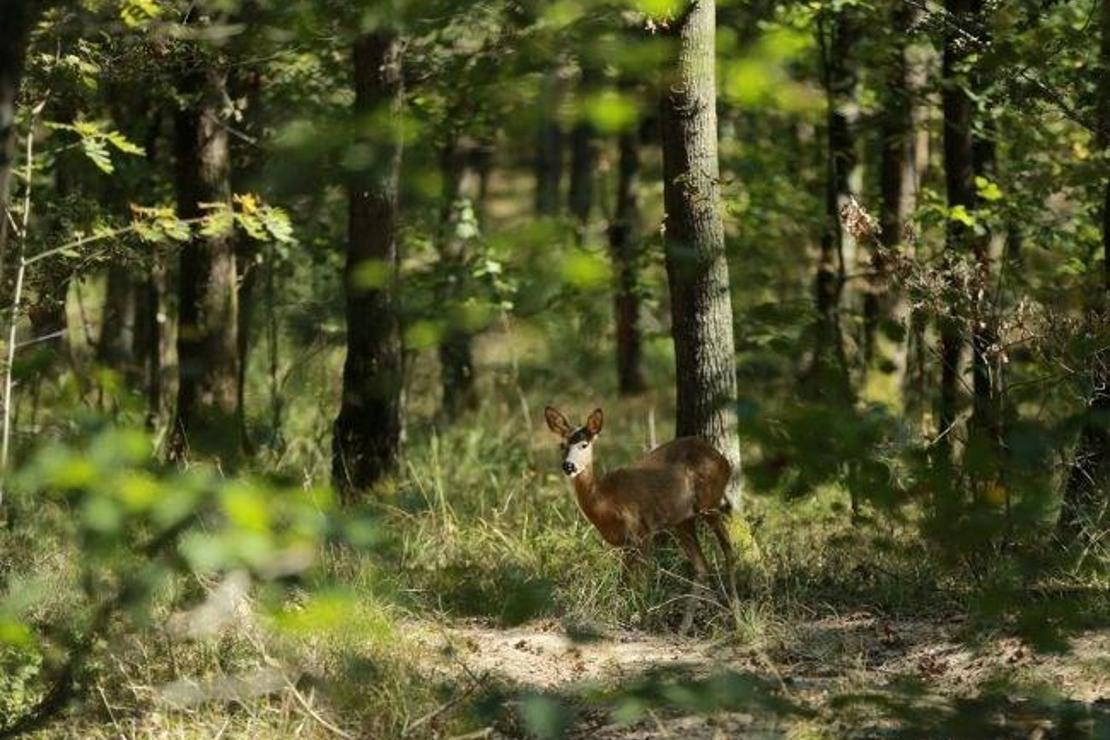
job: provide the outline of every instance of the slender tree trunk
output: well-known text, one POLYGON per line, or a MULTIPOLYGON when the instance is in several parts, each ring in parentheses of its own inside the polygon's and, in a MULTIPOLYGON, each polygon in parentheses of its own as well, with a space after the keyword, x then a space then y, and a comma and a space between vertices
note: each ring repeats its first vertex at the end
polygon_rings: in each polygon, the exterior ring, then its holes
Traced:
MULTIPOLYGON (((162 347, 167 343, 164 336, 165 306, 165 256, 159 249, 151 250, 141 269, 141 278, 133 282, 132 319, 133 334, 131 347, 132 367, 131 380, 145 388, 147 403, 146 421, 149 428, 156 427, 161 416, 163 388, 162 377, 164 365, 162 347)), ((148 178, 156 167, 164 114, 162 108, 154 108, 151 112, 144 146, 148 178)))
POLYGON ((444 187, 439 248, 444 281, 440 296, 440 309, 446 313, 447 325, 439 350, 443 394, 442 409, 448 420, 456 419, 462 412, 476 408, 478 400, 475 392, 471 334, 473 329, 467 325, 465 302, 469 294, 469 268, 470 246, 478 235, 483 184, 482 168, 485 157, 482 145, 464 136, 454 134, 442 154, 441 165, 444 187))
MULTIPOLYGON (((344 370, 341 408, 334 426, 333 451, 333 482, 349 502, 396 466, 402 435, 402 348, 396 304, 396 284, 399 261, 397 238, 398 180, 403 146, 396 132, 376 142, 382 154, 376 169, 367 169, 351 179, 349 197, 349 240, 345 273, 347 326, 347 354, 344 370), (368 264, 380 266, 384 279, 368 285, 357 279, 368 264)), ((355 43, 353 53, 356 117, 361 128, 375 112, 386 109, 397 119, 402 105, 402 49, 398 36, 385 30, 362 35, 355 43)))
POLYGON ((827 100, 827 166, 825 208, 825 223, 821 240, 820 259, 814 283, 816 318, 812 364, 804 383, 809 394, 839 403, 851 402, 852 393, 840 317, 840 302, 846 276, 845 237, 841 224, 840 209, 851 195, 850 176, 857 160, 852 133, 844 106, 852 97, 856 82, 850 64, 854 32, 843 10, 830 22, 827 18, 819 30, 823 55, 822 63, 827 100), (826 32, 825 25, 832 26, 826 32))
MULTIPOLYGON (((1065 543, 1073 542, 1087 527, 1094 525, 1096 535, 1100 531, 1099 520, 1104 524, 1110 504, 1110 352, 1100 348, 1092 357, 1088 371, 1092 389, 1085 419, 1069 471, 1058 523, 1059 534, 1065 543)), ((1097 114, 1098 134, 1097 141, 1103 150, 1110 145, 1110 0, 1102 0, 1101 7, 1100 81, 1097 114)), ((1102 184, 1103 194, 1102 227, 1103 262, 1102 290, 1091 313, 1099 329, 1095 336, 1105 336, 1105 327, 1110 324, 1110 176, 1105 175, 1102 184)))
MULTIPOLYGON (((237 421, 244 451, 251 455, 253 448, 248 431, 246 407, 246 385, 260 272, 274 269, 273 264, 264 264, 260 261, 259 243, 244 231, 238 230, 235 236, 235 250, 237 270, 239 276, 238 295, 239 312, 238 316, 236 397, 237 421)), ((263 155, 260 150, 262 130, 261 111, 261 75, 257 69, 251 67, 238 70, 233 82, 236 98, 245 101, 243 118, 239 125, 251 142, 237 137, 231 141, 236 193, 257 192, 255 187, 263 155)), ((243 9, 249 19, 257 10, 252 3, 243 9)))
MULTIPOLYGON (((896 3, 891 14, 895 46, 884 63, 886 83, 882 92, 882 109, 880 121, 880 215, 880 245, 885 250, 894 251, 901 247, 903 226, 911 208, 912 166, 913 102, 910 91, 905 46, 907 33, 913 9, 905 3, 896 3)), ((865 369, 870 369, 876 360, 878 327, 894 308, 894 298, 880 282, 869 286, 864 296, 864 334, 863 349, 865 369)))
POLYGON ((639 275, 641 258, 639 192, 640 168, 639 131, 631 130, 622 133, 619 138, 619 166, 615 216, 609 228, 609 239, 616 280, 614 303, 615 314, 618 387, 621 395, 632 395, 644 392, 646 385, 643 373, 640 321, 639 275))
MULTIPOLYGON (((943 56, 943 80, 942 103, 944 122, 944 162, 949 210, 960 208, 973 215, 976 206, 972 125, 974 104, 958 77, 967 56, 966 41, 950 26, 946 33, 943 56)), ((950 451, 951 430, 957 418, 959 403, 960 368, 965 336, 961 316, 947 316, 940 319, 942 369, 938 433, 943 435, 940 449, 946 454, 950 451)), ((946 223, 946 250, 953 261, 973 250, 973 230, 958 219, 949 218, 946 223)), ((946 9, 961 29, 973 20, 973 0, 946 0, 946 9)))
MULTIPOLYGON (((593 123, 585 118, 580 118, 571 131, 571 165, 568 200, 569 211, 576 221, 579 240, 583 240, 595 201, 594 185, 599 155, 597 136, 593 123)), ((590 65, 584 63, 580 83, 580 95, 590 94, 595 86, 599 73, 590 65)))
POLYGON ((136 318, 135 303, 137 293, 129 267, 125 264, 113 263, 108 268, 106 279, 106 290, 100 330, 96 350, 97 364, 131 375, 132 353, 135 342, 135 323, 136 318))
MULTIPOLYGON (((171 435, 170 449, 172 458, 183 459, 191 450, 235 456, 241 447, 236 412, 238 307, 234 232, 208 236, 196 235, 182 248, 180 260, 177 351, 179 372, 176 416, 171 435)), ((230 169, 228 132, 222 117, 226 98, 226 72, 212 68, 203 68, 185 73, 178 82, 186 107, 175 114, 176 185, 178 212, 183 219, 202 216, 201 203, 230 203, 230 169)))
MULTIPOLYGON (((672 330, 676 359, 677 408, 676 435, 700 435, 715 445, 739 471, 740 459, 735 405, 736 385, 733 319, 723 225, 719 209, 719 167, 718 162, 715 75, 715 3, 710 0, 695 0, 672 30, 677 42, 676 55, 667 74, 661 109, 664 187, 666 267, 671 296, 672 330)), ((739 498, 739 476, 734 474, 728 497, 735 505, 739 498)))
MULTIPOLYGON (((973 391, 973 413, 969 423, 969 439, 976 439, 980 456, 989 455, 993 460, 991 478, 1005 467, 996 459, 1002 448, 1001 411, 1000 407, 1002 383, 1000 363, 994 362, 997 335, 992 276, 993 270, 992 244, 993 238, 988 224, 984 222, 982 233, 971 236, 976 268, 972 302, 971 340, 973 391)), ((992 118, 986 116, 976 131, 973 126, 972 153, 974 176, 994 180, 996 167, 995 125, 992 118)), ((967 76, 974 95, 981 96, 986 93, 989 84, 980 65, 976 65, 967 76)), ((984 43, 990 44, 984 20, 984 0, 972 0, 971 14, 975 23, 985 28, 977 33, 984 43)), ((977 201, 977 189, 973 179, 972 188, 977 201)), ((979 480, 980 485, 989 481, 979 480)))
POLYGON ((163 342, 162 320, 164 316, 161 286, 164 282, 164 269, 161 264, 163 257, 156 253, 151 257, 152 263, 148 266, 142 280, 134 286, 133 342, 131 352, 134 362, 135 380, 141 381, 146 392, 147 406, 146 423, 151 428, 156 426, 161 415, 163 390, 162 381, 163 366, 161 349, 163 342))
MULTIPOLYGON (((28 302, 27 316, 31 325, 31 336, 35 341, 34 350, 37 354, 50 356, 50 364, 56 363, 68 354, 69 348, 67 332, 68 325, 67 300, 73 276, 73 264, 64 258, 57 257, 43 260, 27 269, 27 283, 35 297, 28 302)), ((54 166, 54 189, 55 203, 61 205, 50 212, 49 232, 55 243, 63 243, 70 234, 72 225, 66 218, 66 204, 81 187, 77 175, 81 164, 77 153, 71 150, 60 153, 54 166)), ((76 113, 68 102, 51 111, 57 121, 72 123, 76 113)))
POLYGON ((537 213, 542 216, 554 216, 559 214, 561 202, 561 186, 563 170, 563 143, 564 135, 557 119, 558 97, 559 92, 557 74, 553 72, 546 75, 540 101, 541 117, 538 128, 536 142, 535 175, 536 185, 535 204, 537 213))
POLYGON ((3 5, 3 28, 0 32, 0 277, 5 274, 8 238, 10 223, 8 209, 11 175, 15 157, 16 141, 15 117, 18 94, 22 77, 29 35, 41 11, 41 4, 35 0, 10 0, 3 5))

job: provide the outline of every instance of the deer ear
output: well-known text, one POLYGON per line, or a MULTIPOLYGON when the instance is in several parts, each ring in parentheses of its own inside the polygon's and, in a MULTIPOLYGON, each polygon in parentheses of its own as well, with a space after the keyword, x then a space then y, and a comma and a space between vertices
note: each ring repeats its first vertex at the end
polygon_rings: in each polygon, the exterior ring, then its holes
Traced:
POLYGON ((591 435, 596 435, 601 431, 603 424, 603 411, 599 408, 593 411, 588 418, 586 424, 586 428, 591 435))
POLYGON ((571 426, 563 414, 551 406, 546 406, 544 413, 547 424, 550 430, 555 433, 565 437, 571 432, 571 426))

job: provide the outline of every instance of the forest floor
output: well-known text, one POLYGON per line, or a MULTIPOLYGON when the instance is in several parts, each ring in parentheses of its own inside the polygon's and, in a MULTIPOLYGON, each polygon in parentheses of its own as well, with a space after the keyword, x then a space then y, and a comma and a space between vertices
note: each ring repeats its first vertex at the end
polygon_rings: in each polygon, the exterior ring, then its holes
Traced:
MULTIPOLYGON (((1003 636, 968 639, 962 618, 892 621, 863 611, 794 624, 773 643, 757 649, 734 642, 619 630, 572 637, 558 620, 542 620, 507 629, 473 621, 411 624, 412 633, 427 650, 427 668, 463 687, 464 694, 479 694, 494 682, 519 696, 531 693, 556 697, 571 709, 571 738, 706 738, 748 736, 830 737, 835 736, 1061 737, 1081 729, 1097 737, 1110 736, 1110 629, 1071 635, 1065 650, 1039 652, 1017 637, 1003 636), (693 708, 683 705, 681 683, 674 680, 711 682, 727 674, 740 705, 693 708), (652 676, 661 677, 659 710, 635 713, 622 722, 622 705, 648 690, 652 676), (630 696, 605 692, 630 685, 639 687, 630 696)), ((474 736, 518 736, 519 729, 501 723, 474 736)))

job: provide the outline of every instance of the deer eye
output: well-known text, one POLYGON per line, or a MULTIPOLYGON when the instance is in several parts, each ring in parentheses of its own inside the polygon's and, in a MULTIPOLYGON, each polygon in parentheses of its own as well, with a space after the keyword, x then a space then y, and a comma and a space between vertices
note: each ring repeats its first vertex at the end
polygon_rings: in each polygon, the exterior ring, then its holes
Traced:
POLYGON ((585 450, 588 446, 588 442, 584 442, 580 443, 579 448, 585 450))

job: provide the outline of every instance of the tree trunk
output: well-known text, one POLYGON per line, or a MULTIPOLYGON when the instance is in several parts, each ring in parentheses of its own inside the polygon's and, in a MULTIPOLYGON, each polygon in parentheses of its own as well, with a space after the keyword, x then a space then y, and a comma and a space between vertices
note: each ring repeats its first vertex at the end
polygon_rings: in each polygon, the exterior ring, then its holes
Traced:
MULTIPOLYGON (((909 4, 899 3, 894 6, 891 19, 895 38, 893 51, 884 62, 886 81, 883 92, 880 126, 880 212, 879 216, 881 248, 894 252, 901 247, 903 226, 912 208, 912 166, 913 100, 910 90, 905 47, 906 37, 913 11, 909 4)), ((877 332, 882 321, 889 316, 894 307, 893 298, 881 282, 869 285, 864 297, 864 339, 863 344, 864 366, 867 371, 875 364, 877 348, 877 332)))
POLYGON ((8 206, 12 168, 14 163, 16 143, 15 117, 18 94, 22 77, 29 35, 41 10, 40 4, 34 0, 14 0, 5 3, 3 11, 4 28, 0 33, 0 278, 5 273, 9 227, 8 206))
MULTIPOLYGON (((592 122, 585 118, 580 118, 571 131, 571 165, 568 200, 569 211, 575 219, 579 241, 584 240, 586 227, 589 221, 595 198, 594 186, 599 154, 596 131, 592 122)), ((579 95, 583 96, 591 93, 600 74, 591 66, 585 65, 582 70, 579 95)))
POLYGON ((535 172, 536 187, 535 204, 537 213, 542 216, 554 216, 559 214, 561 199, 560 195, 563 169, 563 132, 557 119, 558 97, 558 85, 557 74, 553 72, 545 76, 540 102, 541 116, 537 132, 536 145, 535 172))
POLYGON ((676 359, 677 410, 676 435, 699 435, 714 444, 732 463, 734 471, 728 498, 738 504, 740 454, 737 434, 736 389, 733 320, 723 224, 720 216, 715 76, 715 3, 710 0, 695 0, 671 31, 677 38, 676 55, 668 72, 661 106, 665 218, 665 259, 671 298, 672 328, 676 359))
MULTIPOLYGON (((196 235, 182 248, 180 260, 177 343, 179 374, 176 415, 170 441, 171 458, 182 459, 192 450, 234 456, 239 452, 240 442, 236 411, 238 308, 234 232, 230 232, 209 236, 196 235)), ((226 73, 213 68, 204 68, 184 73, 177 86, 187 106, 176 113, 175 124, 176 186, 178 214, 185 219, 202 216, 201 203, 230 203, 230 170, 228 132, 222 118, 226 97, 226 73)))
POLYGON ((163 262, 164 257, 156 252, 151 257, 152 264, 147 268, 142 282, 134 286, 133 342, 131 352, 136 380, 142 382, 146 390, 147 406, 146 423, 151 428, 155 428, 162 413, 162 399, 163 391, 162 376, 164 364, 162 360, 163 330, 163 285, 165 281, 163 262))
MULTIPOLYGON (((1002 448, 1001 411, 1000 407, 1002 383, 1000 363, 993 363, 997 333, 992 288, 992 235, 987 223, 982 233, 971 236, 976 267, 971 319, 971 341, 973 388, 973 413, 969 423, 969 441, 974 439, 979 449, 978 455, 991 457, 991 477, 1002 472, 1003 466, 997 458, 1002 448)), ((972 136, 973 176, 995 180, 996 148, 993 118, 986 117, 972 136)), ((980 65, 976 65, 967 76, 974 95, 984 95, 989 85, 980 65)), ((973 0, 971 10, 973 21, 984 28, 984 0, 973 0)), ((990 42, 989 32, 983 29, 978 35, 987 46, 990 42)), ((977 187, 973 179, 971 188, 977 202, 977 187)))
MULTIPOLYGON (((396 466, 402 435, 402 347, 396 304, 396 285, 399 262, 397 237, 398 182, 403 145, 395 132, 376 142, 382 154, 377 168, 365 170, 352 178, 349 190, 349 241, 345 272, 347 328, 347 355, 344 368, 341 408, 334 426, 333 453, 333 481, 345 500, 351 501, 396 466), (359 278, 368 264, 378 266, 383 278, 368 285, 359 278)), ((385 108, 396 118, 402 111, 402 65, 400 40, 393 32, 379 31, 361 36, 354 44, 355 112, 359 126, 366 126, 373 114, 385 108)), ((372 141, 374 132, 366 132, 362 138, 372 141)))
MULTIPOLYGON (((28 318, 31 325, 31 338, 36 341, 32 347, 37 355, 49 357, 49 362, 43 366, 51 368, 69 352, 67 301, 74 271, 73 264, 64 257, 57 256, 38 262, 27 269, 26 281, 34 296, 28 303, 28 318)), ((83 164, 77 151, 62 151, 57 157, 54 168, 54 192, 56 207, 50 211, 49 233, 53 243, 63 243, 70 238, 73 224, 66 219, 66 205, 80 189, 78 174, 83 164)), ((56 120, 66 123, 75 121, 75 111, 69 101, 65 101, 51 111, 56 120)), ((36 384, 42 380, 41 376, 35 379, 36 384)))
POLYGON ((814 283, 816 318, 812 364, 804 384, 809 395, 840 403, 850 403, 852 394, 840 317, 840 301, 846 276, 844 238, 840 215, 841 208, 851 195, 850 176, 856 162, 853 137, 844 106, 852 97, 856 81, 849 64, 854 32, 842 10, 831 22, 831 33, 826 33, 827 19, 820 26, 824 82, 827 99, 827 166, 825 208, 825 223, 821 240, 820 259, 814 283))
POLYGON ((132 353, 135 341, 135 327, 136 313, 134 304, 137 292, 132 280, 130 269, 126 265, 113 263, 109 266, 106 279, 106 290, 100 330, 96 350, 97 364, 131 375, 132 353))
MULTIPOLYGON (((967 44, 958 31, 949 26, 946 32, 942 64, 943 76, 942 105, 944 120, 944 161, 948 209, 961 208, 973 215, 976 206, 972 123, 974 104, 968 93, 961 85, 959 74, 967 56, 967 44)), ((942 376, 938 420, 942 454, 948 454, 951 448, 951 429, 958 415, 961 356, 965 339, 961 316, 945 316, 940 319, 942 376)), ((946 249, 953 262, 973 249, 973 230, 957 219, 949 218, 946 222, 946 249)), ((973 0, 946 0, 946 9, 960 29, 973 20, 973 0)))
MULTIPOLYGON (((240 437, 246 454, 252 454, 253 448, 248 432, 246 408, 246 384, 260 271, 274 269, 272 262, 264 265, 260 259, 259 243, 243 230, 237 230, 235 237, 236 262, 239 279, 237 296, 239 305, 237 346, 236 411, 240 437)), ((244 102, 241 130, 253 140, 247 141, 237 137, 231 141, 236 193, 255 193, 263 155, 260 140, 262 135, 261 104, 261 74, 255 67, 238 69, 233 79, 234 97, 244 102)), ((242 18, 249 19, 258 11, 252 2, 241 9, 242 18)))
MULTIPOLYGON (((933 108, 928 98, 929 72, 934 51, 920 46, 908 47, 908 96, 911 101, 912 131, 910 156, 907 162, 908 199, 907 214, 912 211, 930 165, 931 128, 930 123, 933 108)), ((928 318, 923 310, 907 310, 907 336, 905 344, 905 370, 902 384, 904 414, 912 421, 919 424, 929 403, 928 394, 933 365, 927 339, 928 318)), ((905 245, 916 254, 916 243, 905 245)))
POLYGON ((619 166, 615 217, 609 228, 609 239, 616 280, 614 303, 615 314, 618 386, 620 394, 626 396, 643 392, 646 387, 642 366, 642 349, 641 345, 639 275, 641 258, 640 240, 639 181, 640 176, 639 131, 631 130, 621 134, 619 140, 619 166))
MULTIPOLYGON (((1089 372, 1092 390, 1084 422, 1068 475, 1058 523, 1059 534, 1065 543, 1073 542, 1088 526, 1102 524, 1095 532, 1102 530, 1110 501, 1110 352, 1100 348, 1091 358, 1089 372)), ((1101 34, 1099 91, 1097 116, 1098 134, 1097 141, 1102 150, 1110 145, 1110 0, 1103 0, 1101 4, 1101 34)), ((1101 293, 1091 314, 1100 330, 1095 336, 1105 336, 1105 328, 1110 322, 1110 176, 1104 176, 1102 224, 1103 270, 1101 293)))
MULTIPOLYGON (((142 265, 142 278, 133 283, 132 318, 133 335, 130 351, 132 361, 131 380, 145 388, 147 403, 146 423, 150 429, 156 428, 162 413, 164 389, 162 379, 163 369, 166 364, 163 360, 163 346, 169 344, 164 332, 166 284, 165 256, 161 250, 153 249, 142 265)), ((148 178, 156 167, 164 114, 162 108, 152 108, 144 146, 148 178)))
POLYGON ((482 145, 463 136, 454 134, 442 154, 441 164, 444 186, 439 246, 443 283, 440 295, 440 310, 445 313, 446 327, 439 349, 443 393, 442 407, 447 420, 453 420, 463 412, 477 407, 478 399, 475 391, 471 335, 472 328, 467 326, 465 301, 469 296, 469 246, 478 235, 483 197, 483 164, 486 154, 482 145))

